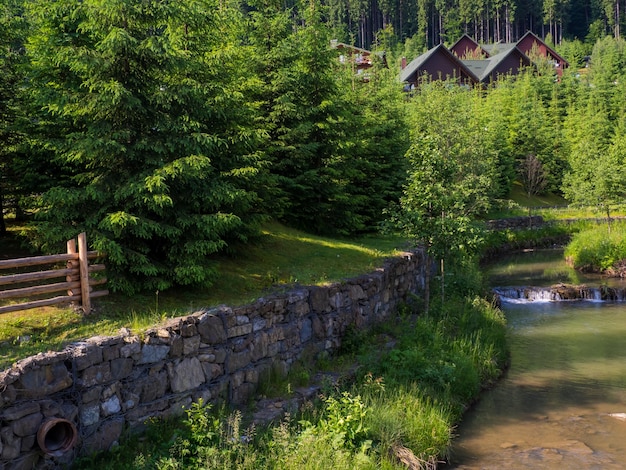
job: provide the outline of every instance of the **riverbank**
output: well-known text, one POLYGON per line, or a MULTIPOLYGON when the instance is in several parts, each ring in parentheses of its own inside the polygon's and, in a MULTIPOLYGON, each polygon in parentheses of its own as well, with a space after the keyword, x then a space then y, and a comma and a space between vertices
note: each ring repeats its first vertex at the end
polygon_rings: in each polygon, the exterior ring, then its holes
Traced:
POLYGON ((394 318, 365 332, 350 329, 344 337, 340 354, 316 359, 307 358, 295 365, 286 377, 269 377, 258 398, 241 410, 191 407, 183 421, 152 422, 143 437, 127 436, 122 440, 125 444, 106 453, 78 462, 78 469, 156 468, 302 469, 313 468, 353 469, 370 468, 402 469, 411 461, 415 468, 435 468, 438 462, 447 458, 455 426, 467 408, 485 387, 491 386, 497 379, 508 360, 504 319, 501 312, 477 297, 454 295, 452 287, 444 304, 433 305, 428 316, 402 307, 394 318), (274 403, 292 413, 281 419, 275 414, 273 426, 260 426, 252 409, 274 403), (286 406, 297 397, 305 395, 308 389, 309 395, 298 412, 286 406), (311 381, 318 370, 334 372, 312 389, 311 381))

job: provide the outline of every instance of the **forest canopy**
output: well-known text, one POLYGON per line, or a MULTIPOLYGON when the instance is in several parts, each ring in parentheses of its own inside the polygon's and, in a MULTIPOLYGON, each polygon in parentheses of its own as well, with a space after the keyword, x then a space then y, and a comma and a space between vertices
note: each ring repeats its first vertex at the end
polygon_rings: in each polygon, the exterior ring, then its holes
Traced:
MULTIPOLYGON (((111 288, 129 293, 185 285, 210 285, 219 273, 216 255, 231 253, 253 240, 265 220, 274 219, 311 232, 342 235, 376 231, 393 213, 400 226, 410 227, 417 242, 424 242, 424 224, 449 217, 444 236, 460 248, 473 245, 475 235, 466 225, 507 195, 529 161, 542 170, 541 190, 562 193, 571 201, 606 207, 621 201, 624 189, 619 180, 607 176, 621 173, 624 163, 624 41, 615 38, 620 28, 605 21, 593 44, 565 39, 567 21, 558 18, 558 29, 540 13, 532 28, 564 36, 555 47, 573 65, 558 79, 550 68, 532 67, 515 77, 505 75, 485 88, 468 89, 451 82, 434 81, 407 95, 398 79, 398 57, 428 47, 430 33, 421 39, 393 15, 419 23, 422 17, 391 5, 384 29, 372 29, 372 67, 357 74, 355 61, 331 47, 332 40, 369 44, 355 28, 366 17, 365 11, 345 9, 340 21, 336 5, 311 2, 289 5, 273 0, 239 1, 84 0, 5 0, 0 7, 0 178, 1 237, 7 215, 28 225, 31 243, 42 251, 55 252, 70 238, 85 230, 94 248, 106 252, 111 288), (576 64, 588 54, 591 67, 579 70, 576 64), (456 237, 461 232, 472 234, 472 240, 456 237)), ((475 15, 456 32, 483 27, 482 41, 508 38, 494 35, 495 16, 475 15)), ((453 31, 449 21, 424 4, 428 25, 453 31)), ((426 235, 433 241, 444 235, 435 223, 426 235)), ((516 22, 511 34, 529 26, 516 22)), ((439 254, 451 250, 432 242, 439 254)), ((596 16, 586 23, 591 32, 596 16)))

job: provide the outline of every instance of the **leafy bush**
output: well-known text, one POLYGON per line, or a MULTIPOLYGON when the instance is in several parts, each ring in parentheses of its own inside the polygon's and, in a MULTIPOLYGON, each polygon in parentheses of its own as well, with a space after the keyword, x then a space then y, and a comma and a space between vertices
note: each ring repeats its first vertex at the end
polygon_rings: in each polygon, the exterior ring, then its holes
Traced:
POLYGON ((621 223, 619 224, 613 224, 609 233, 606 225, 596 226, 576 234, 566 248, 565 253, 566 258, 572 264, 574 268, 589 271, 598 271, 602 272, 617 266, 618 263, 626 259, 626 224, 621 223))

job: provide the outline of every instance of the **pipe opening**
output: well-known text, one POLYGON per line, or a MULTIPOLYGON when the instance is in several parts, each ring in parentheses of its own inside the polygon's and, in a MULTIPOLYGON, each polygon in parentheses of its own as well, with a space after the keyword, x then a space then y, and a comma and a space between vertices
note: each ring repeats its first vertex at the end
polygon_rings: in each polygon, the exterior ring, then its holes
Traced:
POLYGON ((46 454, 53 456, 61 456, 73 447, 77 440, 77 431, 75 425, 71 422, 65 419, 59 418, 53 418, 44 422, 37 432, 37 440, 40 447, 46 454))

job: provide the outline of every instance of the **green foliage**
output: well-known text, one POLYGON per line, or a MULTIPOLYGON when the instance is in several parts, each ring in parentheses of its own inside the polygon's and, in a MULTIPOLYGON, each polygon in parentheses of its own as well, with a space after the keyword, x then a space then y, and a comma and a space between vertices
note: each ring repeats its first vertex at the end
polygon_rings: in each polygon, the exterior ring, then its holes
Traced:
POLYGON ((509 251, 512 251, 521 249, 548 246, 567 240, 571 235, 580 229, 579 224, 562 224, 552 223, 537 227, 521 230, 503 230, 491 231, 486 234, 482 248, 483 255, 503 248, 509 251))
POLYGON ((0 5, 0 237, 6 235, 5 213, 20 211, 19 199, 23 192, 23 180, 20 174, 18 160, 20 147, 25 138, 19 124, 25 119, 26 114, 23 104, 23 93, 22 86, 25 57, 23 51, 23 45, 27 27, 23 14, 22 2, 18 0, 5 0, 0 5))
MULTIPOLYGON (((81 468, 152 468, 171 469, 220 468, 243 469, 259 468, 276 469, 401 469, 401 465, 394 456, 396 449, 404 449, 426 468, 448 455, 454 425, 481 388, 495 380, 508 360, 504 314, 479 297, 455 298, 427 316, 409 316, 385 325, 385 334, 374 333, 363 341, 365 345, 358 358, 361 374, 349 388, 339 388, 319 400, 315 406, 309 405, 295 420, 288 416, 280 423, 264 428, 244 428, 245 416, 223 408, 215 411, 200 402, 188 408, 183 421, 151 423, 149 438, 131 442, 131 446, 89 459, 81 468), (395 340, 393 348, 384 347, 391 337, 395 340)), ((460 276, 472 275, 472 269, 458 269, 460 276)))
POLYGON ((434 398, 444 396, 454 416, 459 417, 463 410, 463 404, 476 394, 485 383, 496 379, 508 359, 504 326, 505 322, 502 312, 477 298, 455 297, 425 316, 418 317, 410 328, 404 327, 407 333, 402 335, 396 348, 368 359, 364 367, 375 376, 382 376, 388 386, 396 384, 400 385, 417 384, 426 395, 434 398))
POLYGON ((254 429, 250 428, 244 432, 241 428, 242 414, 237 411, 232 412, 226 420, 221 420, 225 413, 218 414, 212 413, 210 404, 205 405, 201 399, 185 410, 186 418, 182 423, 182 432, 176 439, 170 451, 171 457, 161 458, 156 465, 157 469, 168 470, 191 468, 234 469, 251 469, 258 468, 261 463, 254 449, 248 444, 253 438, 254 429))
POLYGON ((618 268, 626 258, 626 226, 622 223, 615 223, 610 233, 607 234, 606 227, 600 225, 580 232, 574 235, 565 250, 566 259, 577 269, 595 272, 603 272, 613 269, 618 268))
MULTIPOLYGON (((374 270, 382 264, 383 260, 396 254, 396 249, 406 242, 398 237, 369 236, 351 240, 335 239, 311 235, 275 223, 263 225, 263 237, 247 246, 245 255, 220 256, 220 276, 211 289, 172 289, 165 292, 149 291, 130 296, 118 293, 93 300, 96 315, 82 316, 61 307, 49 307, 0 315, 0 367, 7 367, 17 360, 40 352, 59 349, 65 344, 90 336, 115 334, 120 328, 127 327, 137 334, 166 318, 195 312, 198 308, 226 304, 235 306, 252 302, 270 289, 284 288, 296 281, 308 285, 336 282, 374 270), (31 341, 22 343, 16 339, 20 336, 31 336, 31 341), (55 328, 45 335, 39 333, 46 329, 52 324, 55 328), (268 270, 275 273, 273 280, 266 279, 268 270)), ((31 256, 31 252, 23 250, 15 251, 21 237, 3 239, 0 245, 0 257, 31 256)), ((11 224, 9 233, 13 234, 21 228, 11 224)))
POLYGON ((247 79, 240 72, 241 51, 235 47, 238 15, 233 7, 206 0, 182 4, 137 1, 106 3, 94 0, 83 2, 32 2, 30 11, 34 26, 28 48, 33 57, 31 80, 34 102, 41 107, 39 144, 53 151, 54 159, 71 169, 70 178, 56 181, 56 185, 44 194, 39 208, 38 243, 46 249, 52 249, 84 229, 95 248, 107 253, 111 288, 131 293, 141 288, 164 290, 172 285, 210 284, 217 274, 208 257, 223 250, 231 241, 244 240, 254 230, 256 197, 249 184, 260 164, 250 150, 256 134, 249 125, 250 107, 240 92, 247 79), (51 133, 52 119, 56 128, 62 124, 65 132, 51 133))
MULTIPOLYGON (((359 395, 353 397, 349 392, 344 392, 337 398, 331 396, 325 399, 322 416, 314 427, 314 432, 321 435, 326 435, 333 441, 337 441, 341 443, 341 447, 362 452, 366 452, 372 443, 366 439, 369 435, 369 430, 365 425, 365 421, 369 410, 365 405, 359 395)), ((305 428, 309 428, 313 425, 306 421, 302 423, 305 428)))

